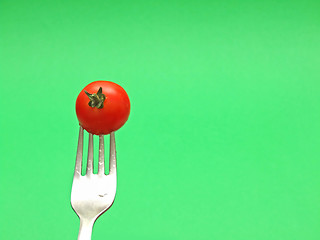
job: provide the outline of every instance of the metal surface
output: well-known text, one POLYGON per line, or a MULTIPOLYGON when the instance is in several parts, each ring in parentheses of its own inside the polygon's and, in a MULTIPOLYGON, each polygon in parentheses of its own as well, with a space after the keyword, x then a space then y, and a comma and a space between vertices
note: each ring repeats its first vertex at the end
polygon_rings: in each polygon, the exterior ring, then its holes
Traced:
POLYGON ((114 200, 116 192, 116 159, 115 140, 115 136, 113 132, 110 135, 110 146, 109 169, 109 174, 105 175, 104 152, 104 137, 99 135, 99 159, 98 174, 93 174, 93 138, 92 134, 89 134, 89 143, 86 175, 82 177, 81 173, 83 153, 83 134, 84 130, 80 126, 76 163, 72 187, 71 198, 71 203, 72 207, 79 217, 80 219, 80 226, 78 240, 87 240, 91 239, 93 225, 96 219, 103 213, 110 208, 114 200))

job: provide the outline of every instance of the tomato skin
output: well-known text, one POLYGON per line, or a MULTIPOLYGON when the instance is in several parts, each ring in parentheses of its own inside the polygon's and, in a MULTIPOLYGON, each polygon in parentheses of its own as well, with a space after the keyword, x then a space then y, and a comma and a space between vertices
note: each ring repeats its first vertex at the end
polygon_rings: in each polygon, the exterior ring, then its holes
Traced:
POLYGON ((128 96, 125 90, 119 85, 115 83, 108 81, 96 81, 87 85, 80 93, 77 98, 76 103, 76 112, 79 123, 84 129, 90 133, 97 135, 105 135, 117 130, 123 126, 128 119, 130 111, 130 101, 128 96), (88 103, 90 100, 85 91, 91 94, 97 93, 100 87, 102 88, 102 92, 106 97, 103 103, 103 108, 90 107, 88 103))

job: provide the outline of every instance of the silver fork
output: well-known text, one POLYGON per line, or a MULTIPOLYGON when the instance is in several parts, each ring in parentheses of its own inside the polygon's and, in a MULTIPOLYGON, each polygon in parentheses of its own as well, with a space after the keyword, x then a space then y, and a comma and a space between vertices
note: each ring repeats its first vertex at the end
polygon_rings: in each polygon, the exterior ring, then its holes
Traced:
POLYGON ((80 219, 80 226, 78 240, 89 240, 91 239, 93 224, 100 215, 110 208, 114 201, 116 190, 116 161, 115 138, 114 131, 110 135, 110 146, 109 169, 109 174, 105 175, 104 152, 104 139, 103 135, 99 135, 99 158, 98 173, 93 175, 93 135, 89 133, 87 168, 85 177, 81 175, 83 151, 83 135, 84 131, 82 127, 80 127, 76 162, 71 195, 71 203, 72 207, 80 219))

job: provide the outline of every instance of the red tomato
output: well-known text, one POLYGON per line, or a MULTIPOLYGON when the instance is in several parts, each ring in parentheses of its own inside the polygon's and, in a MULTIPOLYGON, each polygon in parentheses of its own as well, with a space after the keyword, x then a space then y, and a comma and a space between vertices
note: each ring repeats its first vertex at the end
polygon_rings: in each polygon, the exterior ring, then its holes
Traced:
POLYGON ((117 130, 122 127, 129 117, 130 109, 130 103, 129 98, 125 90, 117 84, 109 81, 95 81, 86 86, 79 94, 76 101, 76 113, 81 126, 90 133, 97 135, 105 135, 117 130))

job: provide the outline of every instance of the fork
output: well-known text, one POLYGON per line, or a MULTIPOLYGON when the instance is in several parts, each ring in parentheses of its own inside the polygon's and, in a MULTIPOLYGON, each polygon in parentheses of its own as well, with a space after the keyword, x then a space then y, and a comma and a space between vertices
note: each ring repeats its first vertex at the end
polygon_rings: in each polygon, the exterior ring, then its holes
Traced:
POLYGON ((71 194, 71 203, 72 207, 80 219, 80 227, 79 229, 78 240, 90 240, 91 238, 93 225, 97 218, 107 210, 110 208, 114 201, 116 190, 116 161, 115 138, 114 132, 110 133, 110 145, 109 168, 109 174, 105 175, 104 152, 104 135, 99 135, 99 158, 98 173, 93 175, 93 135, 89 133, 88 150, 88 155, 86 173, 83 177, 81 174, 82 169, 83 147, 83 141, 84 129, 80 126, 79 136, 75 168, 71 194))

